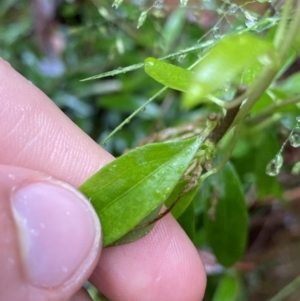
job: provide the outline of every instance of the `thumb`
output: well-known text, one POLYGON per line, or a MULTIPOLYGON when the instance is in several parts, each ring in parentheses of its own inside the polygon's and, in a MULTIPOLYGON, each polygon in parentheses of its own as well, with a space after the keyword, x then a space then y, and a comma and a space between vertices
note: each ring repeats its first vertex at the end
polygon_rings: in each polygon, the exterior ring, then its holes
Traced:
POLYGON ((1 300, 22 301, 38 300, 42 301, 67 300, 79 289, 92 272, 98 260, 101 247, 101 232, 98 219, 89 202, 75 189, 67 184, 35 171, 11 166, 0 165, 0 292, 1 300))

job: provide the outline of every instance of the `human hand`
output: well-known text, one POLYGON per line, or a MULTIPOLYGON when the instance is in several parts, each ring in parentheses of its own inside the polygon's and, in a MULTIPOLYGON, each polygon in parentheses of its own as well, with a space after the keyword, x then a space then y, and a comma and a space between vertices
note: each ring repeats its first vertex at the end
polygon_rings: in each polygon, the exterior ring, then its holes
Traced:
POLYGON ((83 290, 78 291, 91 274, 90 281, 104 294, 113 301, 129 300, 134 301, 169 301, 198 301, 202 298, 205 286, 205 273, 198 253, 186 235, 170 214, 160 220, 149 234, 139 240, 129 244, 102 250, 100 260, 101 242, 101 232, 98 220, 88 201, 72 187, 77 187, 100 168, 114 158, 102 149, 75 125, 37 88, 0 59, 0 245, 0 300, 21 301, 62 301, 67 300, 86 301, 91 299, 83 290))

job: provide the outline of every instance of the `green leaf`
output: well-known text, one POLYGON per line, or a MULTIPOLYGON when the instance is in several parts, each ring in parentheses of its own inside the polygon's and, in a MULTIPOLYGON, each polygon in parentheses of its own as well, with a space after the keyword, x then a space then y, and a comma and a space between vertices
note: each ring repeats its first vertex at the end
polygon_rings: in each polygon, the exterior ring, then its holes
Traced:
POLYGON ((298 30, 298 32, 294 40, 293 46, 297 52, 299 56, 300 52, 300 30, 298 30))
POLYGON ((292 96, 296 94, 300 94, 300 72, 297 72, 290 76, 278 86, 279 89, 284 92, 289 96, 292 96))
MULTIPOLYGON (((104 167, 83 184, 80 189, 91 201, 101 221, 104 241, 104 246, 110 245, 125 235, 135 227, 148 215, 154 210, 158 208, 168 197, 183 174, 190 164, 193 158, 204 138, 194 138, 180 141, 151 144, 132 150, 104 167)), ((150 230, 146 228, 145 233, 150 230)), ((139 237, 143 234, 139 233, 139 237)))
POLYGON ((140 15, 138 20, 137 29, 139 29, 145 22, 147 17, 148 11, 143 11, 140 15))
POLYGON ((256 114, 260 112, 264 109, 273 104, 273 100, 269 94, 265 92, 266 93, 263 93, 259 99, 254 105, 251 110, 251 114, 256 114))
POLYGON ((181 216, 177 220, 180 225, 191 240, 192 241, 194 241, 195 235, 195 215, 193 203, 190 203, 186 209, 181 216))
POLYGON ((223 38, 220 42, 213 47, 203 58, 196 67, 194 76, 189 87, 189 91, 185 96, 183 102, 183 107, 188 109, 202 102, 204 97, 208 94, 221 87, 225 84, 231 81, 245 68, 259 60, 262 64, 275 64, 275 49, 271 42, 263 40, 247 33, 238 35, 223 38))
MULTIPOLYGON (((188 207, 192 201, 197 191, 198 187, 195 187, 197 188, 191 190, 183 195, 182 196, 177 203, 173 208, 171 211, 172 214, 177 220, 181 215, 188 207)), ((184 189, 188 182, 187 180, 183 180, 183 181, 178 182, 174 189, 164 204, 168 207, 174 203, 178 196, 184 189)))
MULTIPOLYGON (((151 223, 151 224, 146 226, 139 229, 134 229, 125 234, 124 236, 110 244, 110 246, 115 246, 127 243, 132 242, 144 236, 149 233, 152 229, 154 227, 155 223, 151 223)), ((139 223, 141 225, 146 224, 154 220, 158 215, 161 210, 162 206, 162 204, 155 209, 148 215, 139 223)))
POLYGON ((239 300, 240 287, 238 279, 233 275, 224 275, 221 279, 214 295, 212 301, 235 301, 239 300))
POLYGON ((151 77, 160 83, 166 86, 179 91, 185 92, 187 91, 191 81, 193 73, 190 71, 174 65, 164 62, 160 61, 155 58, 150 57, 145 59, 144 64, 144 68, 146 73, 151 77))
POLYGON ((261 71, 263 67, 263 66, 259 61, 255 61, 251 66, 247 67, 243 70, 241 81, 242 84, 250 85, 254 83, 261 71))
POLYGON ((243 254, 246 245, 248 228, 248 217, 246 204, 243 192, 237 175, 231 164, 227 163, 218 173, 210 177, 210 178, 201 185, 210 185, 211 192, 210 199, 206 199, 207 208, 207 212, 204 219, 204 225, 206 232, 208 241, 220 263, 225 266, 230 266, 236 262, 243 254))
POLYGON ((161 33, 163 40, 163 44, 165 49, 164 53, 168 53, 171 48, 174 52, 174 44, 177 38, 178 39, 181 35, 183 26, 184 26, 186 19, 186 10, 181 7, 173 11, 169 16, 161 32, 161 33))

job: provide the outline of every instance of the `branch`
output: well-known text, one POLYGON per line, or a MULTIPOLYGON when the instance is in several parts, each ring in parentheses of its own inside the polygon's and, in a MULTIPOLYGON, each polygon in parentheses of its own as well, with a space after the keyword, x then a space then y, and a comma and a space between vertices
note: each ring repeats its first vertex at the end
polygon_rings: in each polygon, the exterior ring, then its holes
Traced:
MULTIPOLYGON (((217 144, 223 137, 231 126, 236 116, 240 109, 240 104, 238 104, 238 105, 232 108, 228 109, 226 114, 219 124, 213 131, 209 137, 210 141, 211 139, 214 144, 217 144)), ((240 85, 242 86, 239 86, 236 92, 235 99, 239 99, 241 95, 245 94, 246 88, 244 85, 240 85)), ((233 103, 236 100, 232 100, 233 103)))

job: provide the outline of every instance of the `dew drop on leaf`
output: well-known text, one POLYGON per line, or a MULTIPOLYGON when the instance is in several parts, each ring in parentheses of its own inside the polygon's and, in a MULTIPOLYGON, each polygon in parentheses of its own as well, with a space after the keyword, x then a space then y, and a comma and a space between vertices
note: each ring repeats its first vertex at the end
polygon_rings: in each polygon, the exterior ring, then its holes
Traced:
POLYGON ((297 122, 300 123, 300 116, 297 116, 296 119, 297 122))
POLYGON ((289 137, 289 141, 291 145, 291 146, 296 148, 300 146, 300 134, 296 133, 292 133, 289 137))

